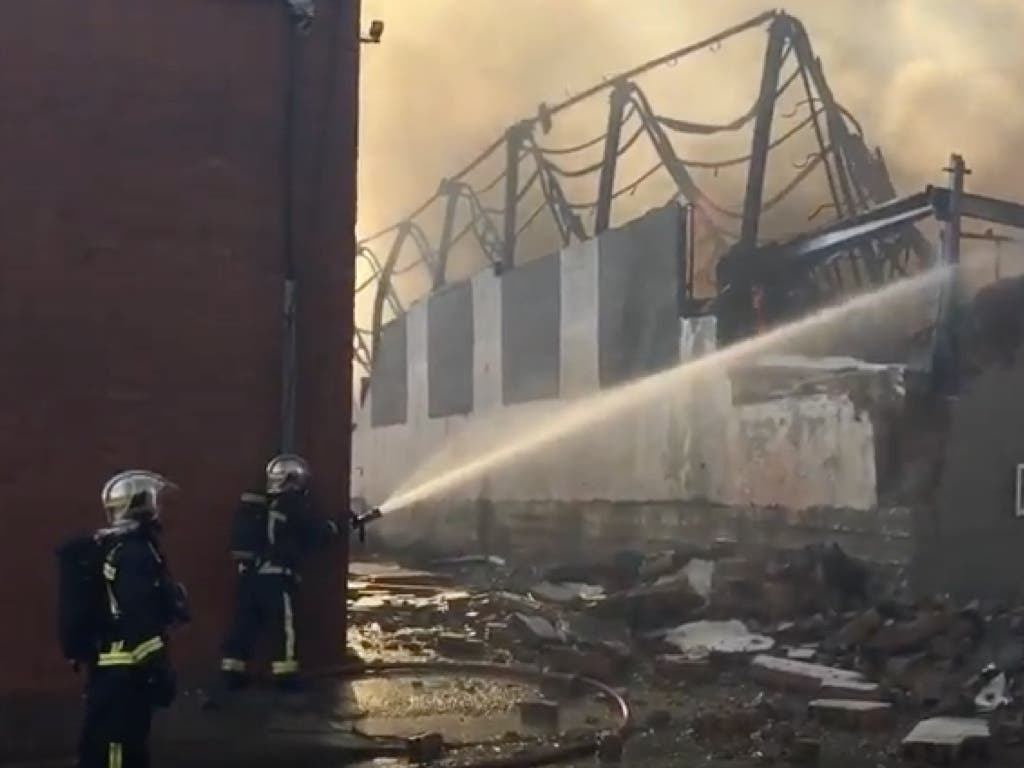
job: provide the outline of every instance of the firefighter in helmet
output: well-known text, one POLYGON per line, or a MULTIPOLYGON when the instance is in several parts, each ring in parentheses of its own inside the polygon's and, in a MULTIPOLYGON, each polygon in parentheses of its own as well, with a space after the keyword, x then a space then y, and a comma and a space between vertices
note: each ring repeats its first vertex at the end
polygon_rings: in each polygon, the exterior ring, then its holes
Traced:
POLYGON ((233 522, 231 549, 237 573, 234 613, 223 647, 221 669, 228 688, 240 688, 248 683, 249 664, 257 639, 262 632, 270 633, 272 653, 271 671, 276 685, 289 690, 297 685, 298 664, 294 618, 294 601, 298 579, 297 571, 304 553, 333 539, 341 532, 336 521, 317 518, 313 513, 309 496, 311 473, 307 460, 293 454, 281 454, 267 463, 265 492, 247 492, 242 494, 233 522))
POLYGON ((173 581, 159 543, 161 496, 174 485, 157 473, 135 469, 112 477, 102 488, 101 498, 109 524, 92 537, 102 555, 102 608, 97 626, 96 653, 87 663, 88 671, 83 726, 79 746, 79 765, 83 768, 106 766, 149 766, 148 741, 153 711, 169 705, 175 696, 175 677, 169 661, 167 643, 169 629, 176 623, 189 621, 184 588, 173 581))

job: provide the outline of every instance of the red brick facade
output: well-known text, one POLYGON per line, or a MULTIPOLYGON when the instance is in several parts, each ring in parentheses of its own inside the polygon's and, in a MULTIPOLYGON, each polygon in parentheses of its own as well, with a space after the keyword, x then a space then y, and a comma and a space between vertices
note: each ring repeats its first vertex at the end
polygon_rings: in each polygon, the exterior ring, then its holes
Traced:
MULTIPOLYGON (((164 472, 183 487, 167 518, 166 547, 178 574, 191 590, 195 620, 176 642, 175 655, 188 673, 213 670, 232 580, 226 551, 228 518, 239 490, 259 480, 263 463, 276 448, 279 422, 283 253, 283 159, 289 23, 282 0, 34 0, 6 5, 0 30, 0 450, 1 579, 0 708, 13 725, 3 698, 71 690, 77 683, 61 661, 54 634, 54 548, 63 535, 101 522, 98 492, 107 475, 136 465, 164 472)), ((296 54, 295 257, 299 280, 298 444, 317 468, 320 495, 335 512, 347 504, 358 59, 358 2, 319 0, 317 23, 296 54)), ((307 608, 315 598, 316 623, 306 620, 304 656, 312 665, 335 662, 342 652, 344 548, 315 566, 304 584, 307 608)), ((0 727, 0 758, 8 737, 0 727)))

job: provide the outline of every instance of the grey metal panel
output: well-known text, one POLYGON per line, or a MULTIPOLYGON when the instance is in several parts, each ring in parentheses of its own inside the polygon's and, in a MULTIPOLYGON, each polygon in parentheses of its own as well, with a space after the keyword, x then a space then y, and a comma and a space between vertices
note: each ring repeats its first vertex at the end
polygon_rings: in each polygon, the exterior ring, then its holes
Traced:
POLYGON ((503 274, 501 278, 502 302, 502 370, 503 401, 508 404, 558 397, 560 370, 560 326, 561 302, 560 279, 560 258, 558 253, 523 264, 503 274))
POLYGON ((472 412, 473 404, 473 357, 474 329, 472 288, 470 283, 462 282, 448 286, 430 297, 427 309, 428 323, 428 413, 431 418, 472 412))
POLYGON ((598 318, 599 380, 602 387, 608 387, 671 366, 679 361, 681 288, 683 284, 685 219, 681 208, 674 203, 655 210, 623 227, 604 233, 599 240, 599 297, 598 318))
POLYGON ((382 326, 378 343, 378 348, 374 353, 374 367, 371 377, 371 426, 378 427, 406 423, 408 410, 408 387, 407 332, 406 319, 403 315, 382 326))

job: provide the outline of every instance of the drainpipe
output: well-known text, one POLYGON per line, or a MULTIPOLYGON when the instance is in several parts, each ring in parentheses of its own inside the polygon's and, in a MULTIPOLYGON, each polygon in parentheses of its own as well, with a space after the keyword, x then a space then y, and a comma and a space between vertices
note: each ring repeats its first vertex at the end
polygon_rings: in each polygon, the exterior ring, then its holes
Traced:
POLYGON ((290 18, 287 26, 286 59, 282 155, 282 203, 283 261, 282 310, 282 360, 281 417, 279 441, 281 453, 295 452, 296 439, 297 379, 297 278, 295 262, 294 201, 295 175, 294 139, 296 108, 298 37, 303 27, 290 18))

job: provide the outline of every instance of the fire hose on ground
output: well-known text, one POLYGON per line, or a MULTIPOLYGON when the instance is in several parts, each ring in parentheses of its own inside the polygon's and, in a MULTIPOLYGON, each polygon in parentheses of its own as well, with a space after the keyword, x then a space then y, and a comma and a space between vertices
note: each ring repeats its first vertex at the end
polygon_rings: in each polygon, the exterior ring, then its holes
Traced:
POLYGON ((589 756, 597 753, 606 738, 615 738, 621 745, 629 737, 632 723, 632 715, 627 700, 611 687, 593 678, 544 672, 530 667, 481 662, 433 661, 369 662, 324 669, 308 675, 310 680, 335 679, 350 680, 369 677, 406 674, 426 674, 447 676, 462 675, 497 678, 535 685, 545 683, 570 683, 582 690, 588 689, 609 700, 618 722, 613 729, 596 730, 585 737, 563 745, 542 747, 526 752, 491 758, 463 764, 463 768, 532 768, 589 756))

